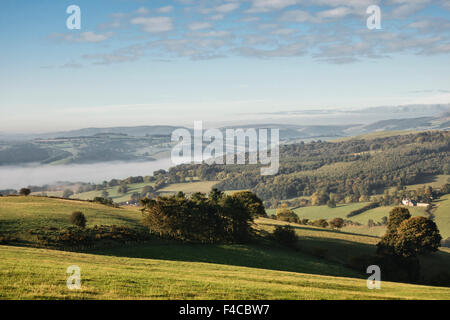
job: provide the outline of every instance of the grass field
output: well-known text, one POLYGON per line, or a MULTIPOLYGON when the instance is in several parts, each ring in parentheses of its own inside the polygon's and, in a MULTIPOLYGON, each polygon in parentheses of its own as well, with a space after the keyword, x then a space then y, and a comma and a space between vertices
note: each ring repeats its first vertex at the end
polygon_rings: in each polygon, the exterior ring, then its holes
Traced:
POLYGON ((293 211, 301 218, 306 218, 312 220, 320 219, 320 218, 329 220, 338 217, 346 219, 346 215, 352 211, 363 207, 369 203, 363 201, 362 203, 338 204, 335 208, 331 208, 326 205, 318 206, 311 206, 298 208, 293 211))
MULTIPOLYGON (((440 188, 445 184, 450 182, 450 175, 432 175, 434 176, 430 176, 424 177, 420 183, 406 186, 404 187, 408 190, 416 190, 423 187, 431 186, 433 189, 440 188)), ((393 190, 396 188, 394 187, 390 188, 389 189, 389 190, 393 190)))
MULTIPOLYGON (((389 217, 389 213, 395 206, 384 206, 372 209, 371 209, 362 213, 351 218, 352 221, 358 222, 362 224, 367 225, 369 219, 371 219, 375 222, 381 222, 382 217, 389 217)), ((412 216, 427 216, 424 207, 406 207, 409 211, 412 216)))
POLYGON ((174 261, 140 258, 133 258, 65 252, 42 249, 0 246, 0 299, 7 299, 450 299, 450 288, 430 287, 386 282, 382 282, 380 290, 367 290, 365 279, 326 276, 206 263, 174 261), (66 268, 75 264, 81 268, 81 290, 70 291, 66 285, 66 268))
MULTIPOLYGON (((378 236, 361 233, 356 233, 361 230, 356 227, 347 231, 344 229, 340 231, 310 226, 306 226, 269 219, 261 218, 256 220, 258 228, 266 232, 271 232, 276 225, 283 225, 288 224, 294 227, 299 238, 299 244, 301 251, 330 261, 345 265, 352 261, 353 259, 369 255, 374 255, 376 251, 376 245, 380 239, 378 236)), ((450 265, 450 248, 440 248, 438 252, 420 258, 420 262, 422 270, 427 270, 425 277, 431 279, 443 273, 448 272, 450 265)), ((374 227, 373 230, 383 230, 382 234, 384 234, 384 227, 374 227)))
POLYGON ((436 202, 437 207, 433 214, 435 217, 435 221, 440 231, 441 235, 444 239, 450 237, 450 194, 446 195, 436 202))
MULTIPOLYGON (((218 183, 218 181, 198 181, 194 182, 189 182, 183 183, 171 184, 157 191, 163 194, 171 194, 176 192, 181 191, 187 194, 198 192, 208 193, 214 185, 218 183)), ((126 193, 118 193, 119 186, 112 187, 105 189, 108 193, 108 197, 112 198, 113 201, 117 203, 125 202, 131 199, 132 194, 136 192, 141 193, 142 189, 146 186, 150 186, 154 187, 154 183, 138 183, 134 184, 127 184, 128 190, 126 193)), ((75 194, 70 197, 74 199, 87 200, 91 200, 95 198, 101 196, 103 191, 91 191, 82 193, 75 194)), ((55 196, 61 196, 63 192, 58 192, 55 196)))
POLYGON ((171 184, 159 190, 158 191, 162 193, 175 193, 181 191, 187 194, 195 193, 196 192, 209 193, 214 185, 218 183, 220 181, 201 181, 197 182, 181 183, 175 184, 171 184))
MULTIPOLYGON (((8 246, 0 246, 0 299, 320 299, 450 299, 450 288, 443 288, 383 282, 381 290, 367 290, 364 273, 346 267, 346 263, 355 257, 374 254, 379 237, 359 234, 357 229, 351 232, 326 229, 292 224, 299 238, 299 250, 288 249, 267 240, 244 245, 192 245, 156 239, 146 243, 122 246, 99 248, 77 253, 43 249, 8 246), (82 275, 82 289, 78 291, 69 291, 66 286, 66 268, 71 265, 79 265, 82 275)), ((89 227, 96 224, 140 226, 141 213, 135 208, 121 209, 83 201, 30 197, 0 197, 0 231, 15 234, 32 228, 69 226, 68 217, 73 210, 85 212, 89 227)), ((420 261, 422 265, 430 276, 446 271, 450 265, 450 249, 444 249, 420 261)), ((263 235, 272 232, 275 226, 286 223, 270 219, 259 218, 255 222, 255 228, 263 235)))
MULTIPOLYGON (((154 183, 138 183, 134 184, 127 184, 128 190, 126 193, 119 193, 118 191, 120 187, 118 186, 111 187, 106 189, 108 193, 108 197, 112 198, 114 202, 118 203, 123 202, 130 200, 132 194, 136 192, 141 193, 142 189, 146 186, 154 186, 154 183)), ((88 192, 75 194, 70 197, 74 199, 87 200, 91 200, 97 197, 101 196, 103 191, 90 191, 88 192)))

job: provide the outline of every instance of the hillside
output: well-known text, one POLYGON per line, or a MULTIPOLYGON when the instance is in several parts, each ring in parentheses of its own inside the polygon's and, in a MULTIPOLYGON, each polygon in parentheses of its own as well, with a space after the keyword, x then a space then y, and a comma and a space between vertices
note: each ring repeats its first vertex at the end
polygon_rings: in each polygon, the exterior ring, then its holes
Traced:
MULTIPOLYGON (((144 243, 126 244, 92 248, 77 253, 45 249, 1 246, 0 275, 0 298, 50 298, 127 299, 131 298, 154 299, 327 299, 404 299, 427 298, 450 299, 450 289, 383 282, 383 291, 368 291, 365 282, 365 266, 354 263, 361 257, 374 254, 378 237, 346 231, 340 231, 293 224, 299 239, 299 250, 294 250, 263 240, 278 225, 287 223, 270 219, 260 218, 255 221, 255 227, 263 238, 254 243, 242 245, 199 245, 153 239, 144 243), (77 293, 67 292, 65 285, 65 268, 72 264, 80 265, 84 278, 84 289, 77 293)), ((139 228, 141 215, 137 209, 116 208, 89 202, 28 196, 30 197, 0 197, 0 230, 5 234, 18 237, 17 245, 42 246, 27 234, 30 229, 65 228, 69 226, 68 217, 75 210, 84 212, 88 221, 88 227, 98 224, 111 225, 123 225, 133 228, 139 228)), ((431 281, 447 270, 450 263, 450 250, 443 249, 438 252, 422 259, 420 263, 426 271, 427 281, 431 281)))
POLYGON ((0 229, 1 233, 14 234, 19 233, 23 233, 33 228, 52 227, 58 227, 58 228, 70 226, 69 219, 70 214, 75 211, 82 211, 85 215, 87 219, 87 226, 102 225, 119 225, 136 226, 140 224, 141 213, 136 209, 132 208, 114 208, 99 204, 82 201, 48 198, 31 196, 25 197, 13 196, 7 197, 0 197, 0 229))
POLYGON ((108 256, 65 252, 41 249, 0 246, 0 299, 7 299, 450 299, 450 289, 385 282, 382 283, 382 290, 368 290, 364 279, 322 276, 300 273, 275 271, 215 264, 108 256), (71 265, 77 265, 81 268, 82 289, 78 291, 69 291, 66 286, 66 268, 71 265))

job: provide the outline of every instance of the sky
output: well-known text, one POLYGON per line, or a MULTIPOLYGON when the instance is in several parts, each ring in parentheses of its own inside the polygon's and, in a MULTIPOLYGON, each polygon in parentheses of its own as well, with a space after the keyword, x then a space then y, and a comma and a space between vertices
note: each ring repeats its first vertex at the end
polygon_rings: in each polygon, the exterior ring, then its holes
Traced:
POLYGON ((353 109, 377 106, 450 102, 450 0, 410 0, 176 0, 172 1, 140 0, 1 0, 0 9, 0 132, 23 133, 67 130, 76 128, 164 124, 192 126, 194 120, 217 122, 227 119, 242 119, 245 115, 281 111, 336 108, 353 109), (72 15, 65 10, 73 4, 81 8, 80 29, 68 29, 66 21, 72 15), (381 9, 380 29, 369 29, 366 22, 373 14, 366 9, 374 4, 381 9))

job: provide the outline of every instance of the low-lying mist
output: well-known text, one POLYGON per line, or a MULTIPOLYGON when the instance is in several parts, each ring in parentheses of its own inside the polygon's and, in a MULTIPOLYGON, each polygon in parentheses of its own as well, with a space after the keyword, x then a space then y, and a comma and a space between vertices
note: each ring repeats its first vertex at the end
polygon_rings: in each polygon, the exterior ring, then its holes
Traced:
POLYGON ((30 185, 39 186, 47 184, 54 184, 58 182, 88 182, 99 183, 106 180, 108 181, 114 178, 122 179, 131 176, 139 176, 152 175, 154 171, 161 169, 167 170, 168 168, 173 166, 172 162, 170 158, 165 158, 149 162, 106 162, 91 164, 57 165, 44 165, 10 166, 0 166, 0 189, 19 189, 30 185))

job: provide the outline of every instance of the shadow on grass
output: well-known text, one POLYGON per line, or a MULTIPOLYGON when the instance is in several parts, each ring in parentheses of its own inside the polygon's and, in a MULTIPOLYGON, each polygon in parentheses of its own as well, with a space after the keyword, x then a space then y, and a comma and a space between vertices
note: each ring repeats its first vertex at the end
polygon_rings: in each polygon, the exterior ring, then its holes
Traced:
POLYGON ((194 244, 186 244, 170 242, 140 245, 106 249, 92 250, 88 253, 103 255, 122 257, 151 259, 190 262, 213 263, 234 266, 258 268, 263 269, 322 275, 348 277, 355 277, 362 278, 361 274, 342 265, 312 255, 302 250, 287 249, 276 244, 224 245, 194 244))
MULTIPOLYGON (((290 224, 290 226, 296 229, 302 230, 326 232, 330 233, 341 234, 356 236, 361 236, 378 239, 380 238, 378 236, 363 234, 356 233, 343 231, 329 229, 321 228, 316 227, 316 228, 308 226, 302 225, 300 225, 290 224)), ((275 227, 279 226, 279 224, 264 223, 264 225, 268 226, 275 227)))

